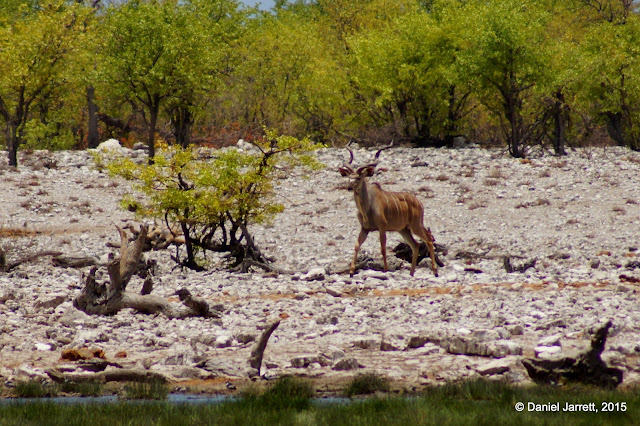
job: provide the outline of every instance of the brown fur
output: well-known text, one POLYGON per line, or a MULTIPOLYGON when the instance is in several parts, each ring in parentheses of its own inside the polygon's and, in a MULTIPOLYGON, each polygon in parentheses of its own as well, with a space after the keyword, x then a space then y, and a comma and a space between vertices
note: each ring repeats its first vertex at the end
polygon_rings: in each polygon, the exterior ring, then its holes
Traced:
POLYGON ((360 248, 371 231, 378 231, 380 235, 381 252, 384 264, 384 271, 388 270, 386 251, 386 232, 390 231, 399 233, 412 250, 412 263, 410 275, 414 274, 420 247, 413 237, 414 233, 427 244, 432 262, 432 271, 438 277, 433 243, 434 239, 429 229, 423 225, 424 208, 421 203, 413 194, 405 192, 392 192, 383 190, 378 183, 369 183, 367 178, 373 175, 376 164, 371 164, 355 169, 346 164, 339 168, 340 174, 354 180, 352 187, 358 212, 358 219, 361 225, 361 230, 355 246, 355 251, 350 268, 350 274, 354 275, 357 256, 360 248))

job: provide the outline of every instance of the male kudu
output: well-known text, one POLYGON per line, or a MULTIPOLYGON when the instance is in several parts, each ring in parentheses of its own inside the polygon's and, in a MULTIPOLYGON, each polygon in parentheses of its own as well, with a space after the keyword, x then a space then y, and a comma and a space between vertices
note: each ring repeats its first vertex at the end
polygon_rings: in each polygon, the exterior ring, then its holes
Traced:
POLYGON ((411 193, 403 192, 392 192, 383 190, 378 183, 369 183, 368 177, 373 176, 381 152, 392 146, 394 142, 376 152, 374 162, 359 167, 351 166, 354 159, 353 151, 347 146, 350 156, 349 162, 338 168, 341 175, 353 179, 352 187, 358 211, 357 215, 361 228, 355 248, 355 252, 350 267, 350 274, 354 275, 357 257, 360 248, 371 231, 378 231, 380 236, 381 252, 383 259, 385 273, 388 269, 386 254, 386 232, 394 231, 399 233, 412 250, 412 263, 410 273, 413 277, 419 254, 419 245, 413 237, 412 233, 421 238, 427 245, 432 264, 432 272, 438 277, 434 247, 434 239, 429 229, 423 225, 424 208, 420 201, 411 193))

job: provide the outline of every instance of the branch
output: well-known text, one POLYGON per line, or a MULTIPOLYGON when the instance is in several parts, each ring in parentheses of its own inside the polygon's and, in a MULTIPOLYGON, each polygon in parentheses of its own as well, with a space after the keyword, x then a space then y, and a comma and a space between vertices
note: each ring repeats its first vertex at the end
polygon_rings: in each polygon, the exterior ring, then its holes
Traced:
POLYGON ((272 334, 279 325, 281 320, 279 320, 272 323, 266 327, 262 334, 260 338, 256 343, 253 348, 249 360, 249 366, 256 370, 259 376, 264 352, 265 351, 268 340, 272 334))

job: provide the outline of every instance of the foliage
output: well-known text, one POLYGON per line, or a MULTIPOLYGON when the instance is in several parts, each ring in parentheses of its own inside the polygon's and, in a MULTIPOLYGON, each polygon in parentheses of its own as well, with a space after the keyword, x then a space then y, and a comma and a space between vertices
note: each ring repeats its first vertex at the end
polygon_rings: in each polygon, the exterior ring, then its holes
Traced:
POLYGON ((65 382, 60 384, 60 391, 69 394, 77 394, 81 396, 95 396, 93 397, 101 396, 103 392, 103 384, 98 381, 86 380, 88 381, 70 382, 65 382))
POLYGON ((21 381, 17 382, 14 391, 16 397, 27 398, 37 398, 58 396, 59 392, 58 385, 46 383, 36 380, 31 380, 29 381, 21 381))
POLYGON ((367 373, 361 373, 356 375, 347 385, 344 390, 345 396, 349 397, 372 394, 378 392, 389 392, 390 388, 390 383, 388 379, 375 372, 371 372, 367 373))
MULTIPOLYGON (((220 63, 225 57, 221 50, 230 25, 223 25, 238 4, 233 0, 220 0, 213 2, 194 0, 186 2, 175 0, 161 0, 156 2, 132 1, 109 7, 102 29, 104 34, 99 46, 100 62, 95 78, 96 86, 114 98, 131 104, 134 111, 140 110, 146 129, 150 157, 154 156, 155 134, 161 107, 166 105, 170 114, 180 113, 184 115, 173 116, 173 123, 178 127, 183 125, 182 121, 192 119, 184 116, 185 112, 191 115, 197 103, 202 101, 202 95, 216 85, 216 73, 223 67, 220 63)), ((173 129, 177 135, 179 129, 173 129)))
POLYGON ((169 387, 166 383, 156 380, 148 382, 133 382, 125 385, 123 399, 141 399, 162 400, 166 400, 169 394, 169 387))
POLYGON ((308 409, 311 404, 311 399, 315 393, 311 383, 300 378, 292 376, 284 376, 279 379, 263 393, 255 396, 248 396, 247 400, 252 404, 278 410, 301 410, 308 409))
POLYGON ((558 156, 566 153, 565 147, 586 142, 592 133, 606 131, 612 142, 640 150, 640 113, 638 56, 640 8, 629 0, 537 0, 525 3, 514 0, 355 0, 279 1, 270 13, 243 6, 238 0, 131 0, 127 1, 7 0, 0 4, 0 121, 12 165, 19 145, 37 148, 64 149, 81 144, 90 127, 92 136, 96 126, 85 124, 99 106, 102 138, 127 136, 129 144, 143 135, 153 158, 157 140, 188 146, 192 142, 223 145, 236 140, 262 137, 265 126, 296 137, 311 136, 314 140, 336 144, 352 139, 371 144, 396 139, 423 145, 451 145, 459 135, 479 144, 503 144, 515 158, 528 155, 536 145, 544 150, 549 142, 558 156))
POLYGON ((133 188, 136 192, 125 197, 122 204, 126 208, 134 208, 141 217, 149 217, 180 225, 187 241, 187 260, 182 264, 197 269, 201 267, 196 260, 198 250, 231 251, 236 259, 235 267, 246 257, 265 262, 254 245, 248 230, 248 225, 267 222, 283 209, 282 205, 275 202, 273 182, 281 167, 291 168, 302 165, 316 168, 320 166, 311 152, 321 146, 306 138, 301 140, 288 136, 277 136, 271 131, 266 131, 266 137, 253 142, 255 150, 251 152, 234 149, 229 149, 215 153, 212 158, 202 158, 193 147, 161 146, 152 165, 137 164, 129 158, 110 153, 104 159, 98 154, 97 160, 99 164, 106 164, 110 173, 133 181, 133 188))
POLYGON ((581 63, 583 79, 581 79, 583 100, 591 107, 591 113, 606 123, 612 138, 620 145, 629 147, 634 150, 640 150, 640 117, 638 113, 640 106, 640 17, 632 14, 624 25, 605 21, 591 26, 582 45, 584 55, 581 63), (605 57, 601 52, 609 52, 605 57))
POLYGON ((63 0, 52 0, 39 7, 25 3, 17 5, 15 9, 7 5, 0 13, 0 116, 5 128, 5 141, 8 151, 10 165, 17 165, 17 149, 25 141, 36 147, 66 148, 72 143, 71 131, 66 122, 77 119, 73 107, 78 105, 70 86, 77 71, 76 64, 83 55, 79 54, 89 17, 88 11, 80 5, 67 3, 63 0), (45 137, 57 139, 52 143, 42 142, 45 137))

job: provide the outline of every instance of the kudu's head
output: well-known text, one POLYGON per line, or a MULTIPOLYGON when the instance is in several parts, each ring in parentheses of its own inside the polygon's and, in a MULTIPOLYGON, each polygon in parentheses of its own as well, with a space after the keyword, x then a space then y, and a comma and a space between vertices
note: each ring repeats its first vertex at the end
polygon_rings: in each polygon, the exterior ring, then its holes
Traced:
POLYGON ((337 168, 342 176, 347 177, 351 180, 349 187, 349 191, 357 186, 363 179, 374 175, 376 166, 378 165, 378 159, 382 151, 391 148, 393 145, 393 140, 389 145, 382 148, 377 151, 374 158, 374 162, 359 166, 353 165, 354 155, 353 151, 349 147, 350 142, 346 147, 350 154, 350 159, 348 163, 343 163, 343 165, 337 168))

